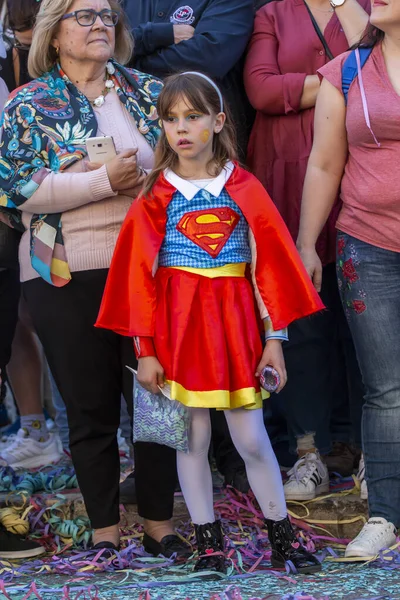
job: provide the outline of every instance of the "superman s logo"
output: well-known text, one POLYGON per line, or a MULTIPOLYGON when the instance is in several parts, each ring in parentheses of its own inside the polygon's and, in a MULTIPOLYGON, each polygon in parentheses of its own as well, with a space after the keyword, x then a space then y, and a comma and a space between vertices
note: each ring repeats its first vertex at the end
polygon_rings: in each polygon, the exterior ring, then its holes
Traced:
POLYGON ((232 209, 228 207, 214 208, 185 213, 177 225, 177 230, 184 235, 191 241, 207 252, 211 257, 216 258, 219 254, 231 235, 240 220, 240 216, 232 209))

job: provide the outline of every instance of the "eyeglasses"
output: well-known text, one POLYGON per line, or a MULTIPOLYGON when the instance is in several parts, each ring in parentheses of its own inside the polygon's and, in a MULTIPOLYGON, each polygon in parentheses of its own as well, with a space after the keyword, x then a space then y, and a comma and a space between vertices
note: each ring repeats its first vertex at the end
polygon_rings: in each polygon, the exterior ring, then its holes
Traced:
POLYGON ((93 9, 82 9, 66 14, 60 19, 63 20, 75 17, 76 20, 80 26, 87 27, 94 25, 99 15, 104 25, 108 27, 114 27, 117 25, 119 18, 119 13, 108 9, 104 9, 98 12, 93 9))

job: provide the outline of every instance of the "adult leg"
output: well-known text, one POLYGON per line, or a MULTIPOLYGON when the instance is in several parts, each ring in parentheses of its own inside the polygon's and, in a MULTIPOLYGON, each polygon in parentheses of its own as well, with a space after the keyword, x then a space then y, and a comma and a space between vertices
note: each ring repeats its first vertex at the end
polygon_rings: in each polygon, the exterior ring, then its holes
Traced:
POLYGON ((338 268, 338 272, 343 304, 353 337, 365 387, 365 403, 363 409, 362 429, 366 468, 366 476, 370 491, 369 503, 371 515, 383 517, 397 526, 400 526, 400 440, 398 434, 400 418, 400 254, 378 248, 341 233, 339 239, 343 240, 344 245, 338 258, 341 262, 338 268), (355 270, 351 282, 345 265, 349 262, 355 270))
POLYGON ((363 408, 362 429, 370 514, 374 519, 364 527, 362 531, 346 550, 347 556, 362 556, 374 554, 395 540, 393 525, 398 527, 400 523, 400 444, 398 433, 400 418, 400 370, 399 366, 400 342, 400 255, 371 245, 340 232, 338 239, 338 278, 343 304, 353 337, 365 388, 365 403, 363 408))
POLYGON ((8 366, 8 374, 18 406, 19 410, 21 416, 43 413, 42 404, 42 379, 43 365, 37 341, 33 332, 27 307, 25 301, 21 298, 19 305, 19 317, 13 342, 11 359, 8 366))
POLYGON ((94 327, 107 275, 107 269, 74 273, 71 282, 62 288, 56 288, 39 279, 23 283, 23 293, 28 303, 35 327, 45 351, 54 378, 66 405, 70 432, 70 447, 72 458, 88 514, 94 529, 116 527, 119 522, 119 505, 118 490, 120 465, 116 433, 119 423, 122 382, 119 335, 94 327))
MULTIPOLYGON (((279 399, 283 404, 286 414, 291 450, 297 452, 298 460, 289 473, 289 478, 284 487, 286 499, 295 500, 310 500, 329 489, 329 474, 320 454, 328 454, 331 449, 330 430, 329 425, 333 391, 332 386, 332 369, 331 365, 335 335, 335 316, 328 310, 295 322, 289 328, 289 342, 283 344, 288 380, 286 386, 279 395, 279 399)), ((325 267, 323 274, 321 296, 325 304, 329 302, 329 270, 325 267)))
MULTIPOLYGON (((5 384, 6 374, 5 369, 10 359, 11 353, 12 343, 18 318, 18 307, 20 294, 19 271, 17 270, 0 269, 0 330, 1 334, 0 339, 0 384, 3 391, 5 384)), ((4 395, 2 390, 1 397, 4 395)))
POLYGON ((65 404, 58 389, 53 376, 49 368, 48 369, 52 400, 55 412, 55 422, 57 429, 59 435, 64 449, 69 451, 69 430, 67 413, 65 404))
MULTIPOLYGON (((335 320, 333 314, 327 310, 311 317, 294 322, 289 328, 289 342, 283 344, 288 380, 279 397, 285 408, 289 434, 292 438, 291 451, 297 451, 293 444, 293 439, 297 441, 307 435, 318 436, 318 449, 321 454, 327 454, 331 449, 331 445, 329 429, 330 411, 332 399, 331 356, 335 332, 335 320)), ((325 292, 328 284, 327 270, 324 268, 321 296, 326 304, 325 292)), ((315 451, 315 442, 313 447, 300 449, 299 456, 310 451, 315 451)))
POLYGON ((49 449, 53 460, 60 458, 57 441, 53 440, 49 447, 43 447, 39 444, 31 444, 32 439, 41 443, 49 441, 49 435, 43 411, 43 372, 44 366, 42 356, 25 301, 21 298, 19 304, 19 316, 12 347, 12 354, 7 370, 8 375, 21 418, 21 427, 26 437, 17 440, 17 445, 13 444, 7 448, 3 456, 12 467, 17 465, 24 466, 20 463, 23 453, 43 455, 41 459, 37 457, 35 463, 25 464, 26 467, 37 467, 48 463, 49 449))
MULTIPOLYGON (((350 331, 345 317, 339 293, 335 265, 332 264, 325 268, 326 280, 326 289, 324 297, 324 301, 334 317, 335 327, 331 366, 332 386, 333 391, 330 424, 330 429, 333 449, 324 459, 330 471, 337 472, 344 476, 350 476, 360 460, 361 414, 361 410, 363 402, 363 389, 361 376, 350 331), (355 436, 358 440, 358 450, 355 445, 355 436), (358 435, 354 435, 358 431, 358 435)), ((317 435, 317 446, 319 440, 317 435)))
MULTIPOLYGON (((173 515, 174 495, 177 479, 176 453, 172 448, 151 443, 139 443, 134 445, 135 473, 135 479, 138 510, 139 515, 144 519, 144 528, 147 535, 159 544, 167 536, 175 535, 174 527, 171 520, 173 515)), ((123 392, 126 402, 128 411, 132 420, 133 414, 133 380, 132 373, 125 366, 137 369, 137 361, 134 353, 132 340, 127 338, 121 338, 121 364, 123 376, 123 392)), ((189 554, 186 546, 177 547, 177 537, 174 543, 176 552, 189 554)))

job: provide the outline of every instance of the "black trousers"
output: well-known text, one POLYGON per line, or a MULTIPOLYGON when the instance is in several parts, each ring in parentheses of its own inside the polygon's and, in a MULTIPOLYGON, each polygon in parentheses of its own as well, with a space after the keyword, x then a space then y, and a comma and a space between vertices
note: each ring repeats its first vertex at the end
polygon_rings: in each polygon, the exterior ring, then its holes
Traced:
POLYGON ((19 270, 0 270, 0 367, 3 380, 5 376, 5 368, 10 359, 12 344, 18 319, 18 314, 20 291, 19 274, 19 270))
POLYGON ((323 269, 321 297, 328 310, 293 323, 289 328, 289 342, 283 344, 288 380, 286 385, 279 395, 279 401, 285 408, 292 451, 296 452, 296 443, 295 439, 314 432, 317 449, 323 454, 329 453, 332 441, 353 442, 360 446, 361 438, 361 418, 364 390, 353 343, 340 300, 334 264, 330 264, 323 269))
MULTIPOLYGON (((46 354, 54 378, 66 405, 70 434, 70 449, 79 484, 93 528, 102 528, 119 523, 119 481, 120 469, 117 435, 120 419, 121 392, 125 397, 132 412, 132 375, 125 366, 137 367, 131 339, 94 327, 100 305, 107 276, 107 269, 74 272, 71 282, 61 288, 53 287, 40 278, 22 284, 23 294, 28 304, 35 327, 46 354)), ((177 479, 175 452, 167 447, 146 443, 138 443, 135 447, 135 465, 138 507, 139 514, 144 518, 157 521, 167 520, 172 517, 174 493, 177 479)))
MULTIPOLYGON (((6 367, 10 359, 12 344, 18 319, 18 313, 20 292, 19 271, 8 269, 6 270, 0 270, 0 371, 1 375, 0 394, 0 407, 3 403, 6 395, 6 387, 5 383, 7 379, 6 367)), ((6 411, 2 407, 2 415, 4 414, 6 425, 6 411)))

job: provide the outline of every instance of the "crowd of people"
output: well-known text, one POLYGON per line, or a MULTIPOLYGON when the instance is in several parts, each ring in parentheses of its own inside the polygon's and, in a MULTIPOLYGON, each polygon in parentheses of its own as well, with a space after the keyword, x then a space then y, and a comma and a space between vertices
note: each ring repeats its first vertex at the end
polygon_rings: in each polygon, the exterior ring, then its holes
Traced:
MULTIPOLYGON (((2 9, 4 47, 0 61, 2 115, 0 173, 0 368, 2 402, 7 388, 11 390, 19 411, 19 431, 0 448, 1 464, 29 470, 59 460, 64 449, 70 453, 93 530, 93 549, 119 549, 119 501, 136 503, 144 525, 143 546, 148 553, 187 560, 194 550, 176 534, 172 520, 175 489, 179 483, 195 529, 198 557, 194 570, 225 571, 224 535, 214 512, 210 457, 228 484, 243 492, 253 491, 264 516, 275 568, 289 561, 303 574, 320 570, 320 564, 297 539, 287 514, 286 500, 310 500, 329 490, 329 473, 358 474, 363 499, 368 498, 370 519, 346 550, 346 557, 367 558, 394 544, 400 520, 400 452, 396 437, 400 408, 397 356, 398 214, 396 195, 397 108, 400 94, 400 9, 393 0, 191 0, 188 4, 154 0, 6 0, 2 9), (184 405, 190 424, 188 453, 152 442, 134 442, 134 472, 121 484, 117 433, 122 425, 131 439, 133 415, 133 377, 126 365, 137 371, 136 384, 155 395, 168 382, 172 400, 184 405), (103 163, 88 157, 86 139, 112 139, 116 153, 103 163), (56 429, 49 430, 42 400, 43 372, 51 383, 56 429), (278 391, 267 400, 259 377, 267 365, 280 375, 278 391), (279 466, 289 472, 284 486, 279 466)), ((43 548, 0 529, 0 557, 37 557, 43 548)))

